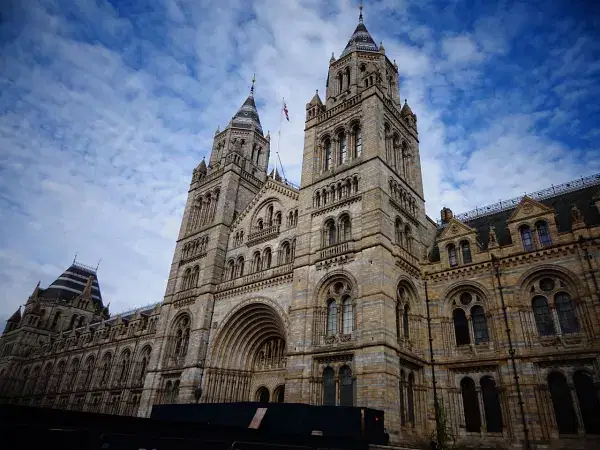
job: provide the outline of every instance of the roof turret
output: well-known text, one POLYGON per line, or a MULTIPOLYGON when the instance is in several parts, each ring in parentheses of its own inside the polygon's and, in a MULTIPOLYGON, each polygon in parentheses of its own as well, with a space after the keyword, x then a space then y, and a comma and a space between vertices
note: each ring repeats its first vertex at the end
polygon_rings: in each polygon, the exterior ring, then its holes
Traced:
POLYGON ((232 119, 231 124, 235 127, 252 129, 255 128, 262 136, 263 132, 254 98, 254 88, 255 78, 253 78, 250 93, 246 100, 232 119))
POLYGON ((361 3, 359 18, 359 23, 350 39, 340 57, 341 58, 353 51, 379 52, 379 50, 375 42, 369 33, 363 22, 363 18, 362 11, 363 7, 361 3))

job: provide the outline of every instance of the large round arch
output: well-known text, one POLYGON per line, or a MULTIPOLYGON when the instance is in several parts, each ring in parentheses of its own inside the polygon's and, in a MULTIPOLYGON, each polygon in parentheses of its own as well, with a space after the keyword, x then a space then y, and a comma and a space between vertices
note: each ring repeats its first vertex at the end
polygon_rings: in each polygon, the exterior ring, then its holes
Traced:
POLYGON ((260 386, 264 386, 269 393, 278 385, 284 383, 286 346, 286 321, 280 308, 267 299, 256 299, 241 304, 226 316, 222 326, 209 351, 210 357, 206 390, 206 401, 221 402, 249 400, 260 386))

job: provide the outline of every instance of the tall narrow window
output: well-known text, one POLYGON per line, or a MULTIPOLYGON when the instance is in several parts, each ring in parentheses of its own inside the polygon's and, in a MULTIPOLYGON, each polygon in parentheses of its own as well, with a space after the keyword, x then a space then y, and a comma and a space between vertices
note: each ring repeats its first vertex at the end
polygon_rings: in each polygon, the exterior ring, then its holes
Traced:
POLYGON ((326 223, 326 237, 325 242, 326 246, 328 246, 335 245, 336 241, 336 233, 335 224, 333 220, 331 220, 326 223))
POLYGON ((271 268, 272 258, 271 248, 266 248, 263 254, 263 269, 265 270, 271 268))
POLYGON ((343 242, 351 239, 351 222, 349 216, 345 215, 340 219, 340 242, 343 242))
POLYGON ((349 366, 344 366, 340 368, 339 377, 340 375, 340 406, 353 406, 353 385, 352 372, 349 366))
POLYGON ((503 426, 499 395, 494 379, 488 376, 486 376, 481 379, 480 384, 482 393, 487 431, 490 432, 501 432, 503 426))
POLYGON ((336 406, 336 395, 334 374, 334 370, 330 367, 326 367, 323 372, 323 404, 325 405, 336 406))
POLYGON ((541 336, 547 336, 555 334, 555 328, 551 312, 549 308, 547 299, 543 296, 535 296, 532 300, 532 306, 534 314, 536 325, 538 331, 541 336))
POLYGON ((545 246, 551 245, 551 238, 549 232, 548 227, 546 222, 541 221, 536 224, 536 227, 540 244, 544 247, 545 246))
POLYGON ((260 271, 261 269, 261 257, 259 252, 255 252, 254 256, 253 257, 253 271, 256 272, 260 271))
POLYGON ((269 206, 268 206, 266 214, 266 222, 267 226, 272 226, 273 224, 273 206, 271 205, 269 206))
POLYGON ((350 297, 343 298, 342 307, 342 316, 343 330, 343 334, 348 334, 352 333, 353 329, 354 322, 353 307, 352 301, 350 297))
POLYGON ((339 147, 339 163, 342 164, 346 162, 347 158, 347 145, 346 136, 345 132, 343 132, 338 135, 339 147))
POLYGON ((405 305, 403 309, 403 334, 405 339, 409 339, 410 334, 409 329, 409 309, 408 305, 405 305))
POLYGON ((401 245, 399 246, 404 246, 404 237, 403 239, 404 233, 404 229, 402 221, 400 218, 397 218, 395 224, 395 232, 396 244, 401 245))
POLYGON ((331 146, 331 142, 328 138, 324 143, 323 149, 324 157, 324 171, 330 170, 332 166, 332 157, 331 146))
POLYGON ((327 305, 327 334, 332 335, 337 334, 338 326, 338 314, 337 305, 335 300, 331 299, 327 305))
POLYGON ((468 264, 472 262, 471 252, 469 243, 468 241, 464 241, 460 244, 461 248, 462 258, 464 264, 468 264))
POLYGON ((575 333, 579 332, 579 323, 569 294, 564 292, 560 292, 555 295, 555 304, 560 326, 562 333, 575 333))
POLYGON ((600 403, 598 399, 598 395, 591 376, 587 372, 579 371, 574 374, 573 379, 583 423, 586 433, 591 434, 600 434, 600 403))
POLYGON ((451 267, 454 267, 458 265, 458 261, 456 248, 453 244, 449 244, 447 248, 448 253, 449 263, 451 267))
POLYGON ((362 136, 361 129, 359 125, 354 126, 354 156, 357 158, 361 156, 362 152, 362 136))
POLYGON ((400 412, 401 425, 406 425, 405 399, 404 391, 406 386, 406 378, 404 370, 401 370, 400 376, 399 387, 400 412))
POLYGON ((489 341, 488 329, 484 309, 478 305, 474 305, 471 310, 471 317, 473 325, 474 337, 475 344, 489 341))
POLYGON ((407 404, 408 420, 410 424, 414 427, 415 423, 415 418, 414 395, 414 374, 410 373, 408 377, 407 394, 407 404))
POLYGON ((523 226, 520 228, 521 240, 522 238, 523 249, 526 251, 530 251, 534 250, 534 246, 530 227, 528 226, 523 226))
POLYGON ((481 419, 478 399, 474 381, 470 377, 466 377, 461 380, 461 392, 462 396, 466 428, 466 431, 471 432, 480 432, 481 428, 481 419))
POLYGON ((548 384, 554 409, 556 421, 559 433, 564 434, 577 434, 577 430, 578 426, 576 414, 574 409, 569 387, 566 378, 561 374, 553 371, 548 377, 548 384))
POLYGON ((455 328, 456 345, 466 345, 470 344, 469 324, 468 323, 464 309, 455 309, 453 312, 454 330, 455 328))

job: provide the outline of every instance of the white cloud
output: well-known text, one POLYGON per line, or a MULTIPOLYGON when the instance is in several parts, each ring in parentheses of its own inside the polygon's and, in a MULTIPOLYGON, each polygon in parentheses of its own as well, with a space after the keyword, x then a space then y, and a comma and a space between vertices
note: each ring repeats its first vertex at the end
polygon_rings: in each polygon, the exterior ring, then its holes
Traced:
MULTIPOLYGON (((147 11, 145 27, 103 2, 80 2, 75 13, 86 24, 80 27, 66 20, 59 0, 27 3, 28 11, 15 10, 26 17, 14 40, 0 44, 0 207, 4 227, 0 242, 0 315, 10 315, 27 297, 40 278, 45 286, 63 271, 77 251, 84 263, 93 264, 101 258, 99 276, 104 298, 114 311, 161 300, 192 170, 211 147, 215 127, 224 127, 246 97, 253 72, 257 74, 256 92, 263 128, 272 132, 272 162, 276 154, 282 97, 286 98, 292 122, 283 122, 279 152, 290 180, 300 182, 305 105, 317 88, 324 97, 328 62, 332 52, 339 56, 357 23, 356 5, 344 0, 324 4, 316 0, 223 2, 166 1, 163 10, 147 11)), ((407 98, 418 118, 424 187, 429 214, 436 218, 442 205, 450 206, 455 212, 562 181, 598 170, 598 155, 590 154, 584 167, 580 154, 539 131, 536 125, 542 116, 532 116, 531 105, 543 105, 547 91, 525 103, 520 90, 474 96, 473 91, 484 81, 483 62, 507 52, 521 24, 511 20, 508 27, 493 18, 479 17, 473 29, 450 34, 410 15, 416 6, 389 0, 367 7, 364 20, 376 42, 384 41, 388 57, 397 61, 401 76, 401 97, 407 98)), ((557 53, 565 64, 579 63, 584 44, 579 42, 569 54, 557 53)), ((555 87, 557 93, 569 92, 567 84, 555 87)))

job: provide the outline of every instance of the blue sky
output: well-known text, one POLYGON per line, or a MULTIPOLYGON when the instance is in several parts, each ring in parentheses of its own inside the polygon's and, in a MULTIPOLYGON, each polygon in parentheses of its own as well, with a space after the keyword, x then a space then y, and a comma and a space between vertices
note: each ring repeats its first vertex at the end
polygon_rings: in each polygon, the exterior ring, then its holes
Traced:
MULTIPOLYGON (((105 301, 110 301, 113 312, 161 300, 192 170, 209 151, 216 126, 224 127, 246 97, 253 72, 257 74, 256 92, 263 128, 277 133, 281 98, 285 96, 292 121, 282 131, 281 155, 288 177, 298 183, 302 149, 304 108, 317 88, 323 92, 331 51, 338 57, 357 24, 358 2, 346 0, 225 0, 97 1, 24 0, 0 5, 0 319, 4 319, 25 301, 39 279, 45 287, 68 266, 77 251, 81 262, 94 265, 101 259, 99 278, 105 301)), ((591 1, 486 2, 474 1, 365 1, 365 24, 377 42, 383 41, 388 56, 399 64, 401 98, 407 98, 418 119, 424 184, 429 216, 437 218, 442 205, 459 212, 600 171, 600 8, 591 1)))

